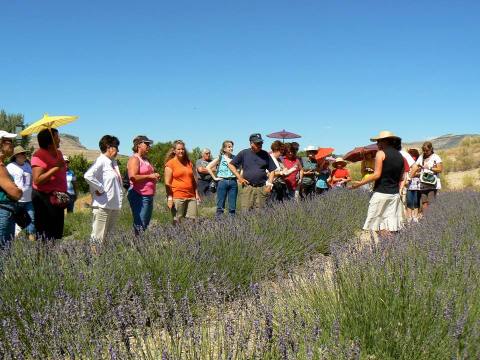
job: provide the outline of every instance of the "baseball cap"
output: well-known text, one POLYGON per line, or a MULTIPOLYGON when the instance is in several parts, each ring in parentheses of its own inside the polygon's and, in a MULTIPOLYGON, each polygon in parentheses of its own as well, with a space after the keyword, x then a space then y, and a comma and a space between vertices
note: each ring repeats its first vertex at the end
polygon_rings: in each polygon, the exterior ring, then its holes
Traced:
POLYGON ((252 143, 263 143, 263 139, 260 133, 255 133, 250 135, 249 140, 252 143))
POLYGON ((153 142, 154 141, 150 139, 146 136, 142 135, 137 135, 133 140, 133 144, 135 145, 139 145, 137 144, 143 143, 152 144, 153 142))
POLYGON ((6 132, 8 131, 0 130, 0 139, 6 138, 9 139, 13 139, 17 137, 17 134, 6 132))

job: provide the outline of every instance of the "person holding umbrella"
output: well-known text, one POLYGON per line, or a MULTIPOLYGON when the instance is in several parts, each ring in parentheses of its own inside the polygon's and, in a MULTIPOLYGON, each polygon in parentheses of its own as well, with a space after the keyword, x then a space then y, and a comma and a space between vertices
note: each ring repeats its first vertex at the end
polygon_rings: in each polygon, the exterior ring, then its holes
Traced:
POLYGON ((66 168, 62 152, 58 149, 60 145, 60 140, 58 130, 54 128, 40 130, 37 136, 39 148, 32 156, 31 162, 33 182, 32 201, 35 214, 35 221, 36 235, 37 239, 48 240, 60 239, 63 237, 64 221, 64 209, 69 204, 70 199, 67 193, 66 168))
POLYGON ((372 138, 371 141, 376 141, 379 149, 376 154, 375 161, 375 166, 373 175, 360 181, 354 181, 352 184, 352 190, 374 181, 373 194, 370 200, 367 216, 363 229, 380 232, 386 234, 400 230, 403 225, 403 206, 401 200, 399 191, 404 175, 404 160, 402 155, 397 148, 397 144, 402 140, 391 131, 381 131, 378 135, 372 138))
POLYGON ((7 170, 3 162, 13 154, 13 140, 17 135, 0 130, 0 251, 8 248, 10 243, 14 237, 15 233, 15 222, 13 214, 15 209, 16 203, 22 196, 23 192, 15 184, 7 170))

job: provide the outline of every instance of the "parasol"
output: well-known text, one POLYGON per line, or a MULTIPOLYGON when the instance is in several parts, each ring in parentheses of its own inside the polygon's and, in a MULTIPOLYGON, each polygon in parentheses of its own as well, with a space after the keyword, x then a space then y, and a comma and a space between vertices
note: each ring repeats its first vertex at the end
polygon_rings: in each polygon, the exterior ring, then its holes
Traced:
POLYGON ((376 144, 369 144, 369 145, 357 147, 350 151, 344 156, 344 160, 346 160, 352 162, 357 162, 365 159, 366 154, 370 154, 375 155, 378 150, 378 145, 376 144))
POLYGON ((297 134, 290 132, 289 132, 284 129, 281 131, 276 132, 269 134, 265 135, 270 138, 282 139, 283 142, 286 139, 292 139, 301 138, 301 136, 297 134))

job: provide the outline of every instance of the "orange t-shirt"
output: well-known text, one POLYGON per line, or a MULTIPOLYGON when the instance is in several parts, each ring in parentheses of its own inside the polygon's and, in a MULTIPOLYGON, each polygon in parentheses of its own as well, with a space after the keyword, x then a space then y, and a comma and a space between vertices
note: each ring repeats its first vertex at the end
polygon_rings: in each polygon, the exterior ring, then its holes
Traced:
POLYGON ((168 167, 173 171, 171 189, 172 187, 173 197, 175 199, 186 199, 195 198, 195 193, 196 185, 194 177, 193 169, 193 165, 190 161, 186 164, 182 164, 177 158, 173 158, 166 163, 164 167, 168 167))

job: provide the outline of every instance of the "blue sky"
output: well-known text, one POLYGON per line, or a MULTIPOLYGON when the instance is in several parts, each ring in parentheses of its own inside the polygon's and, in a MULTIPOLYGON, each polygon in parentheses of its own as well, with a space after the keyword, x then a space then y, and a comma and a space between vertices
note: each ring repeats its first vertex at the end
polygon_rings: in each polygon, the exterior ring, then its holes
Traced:
POLYGON ((132 138, 138 134, 145 134, 157 141, 184 139, 190 148, 207 146, 216 150, 224 139, 234 139, 237 151, 248 146, 248 135, 253 132, 268 133, 285 129, 301 134, 300 145, 333 146, 338 154, 368 142, 369 137, 384 129, 392 130, 408 142, 449 133, 478 133, 480 113, 480 1, 404 0, 297 1, 271 0, 138 1, 100 0, 95 1, 11 0, 0 3, 0 107, 11 113, 23 113, 27 123, 40 119, 43 113, 80 115, 80 120, 60 130, 78 136, 87 147, 96 149, 99 138, 106 133, 118 136, 121 141, 121 153, 129 154, 132 138))

